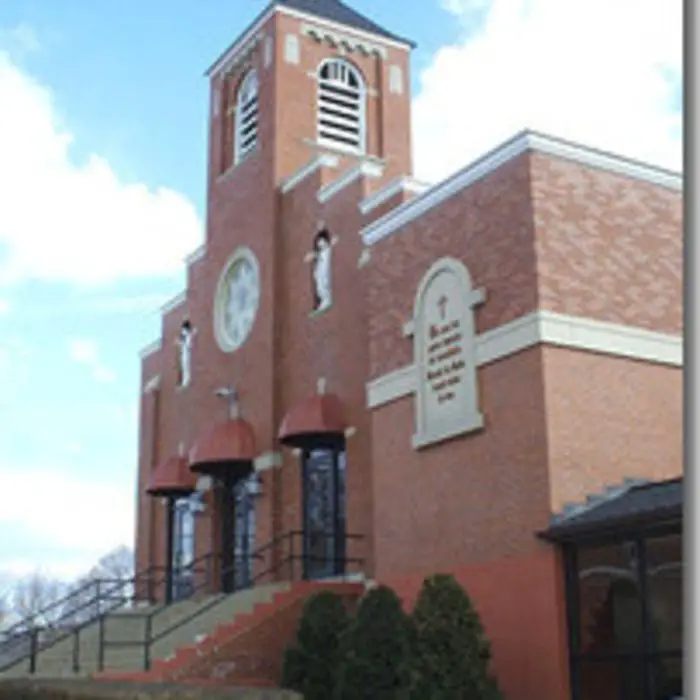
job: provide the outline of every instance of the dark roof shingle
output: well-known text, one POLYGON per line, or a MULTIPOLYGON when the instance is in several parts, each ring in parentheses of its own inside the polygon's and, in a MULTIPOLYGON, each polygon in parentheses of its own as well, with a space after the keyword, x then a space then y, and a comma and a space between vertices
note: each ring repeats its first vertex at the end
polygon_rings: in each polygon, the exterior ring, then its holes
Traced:
POLYGON ((623 493, 578 513, 560 519, 552 524, 542 535, 546 539, 561 540, 594 534, 604 530, 610 530, 618 527, 648 524, 682 518, 683 508, 683 478, 634 486, 623 493))
POLYGON ((413 47, 413 42, 398 36, 388 31, 339 0, 276 0, 276 4, 320 17, 328 20, 364 31, 409 44, 413 47))

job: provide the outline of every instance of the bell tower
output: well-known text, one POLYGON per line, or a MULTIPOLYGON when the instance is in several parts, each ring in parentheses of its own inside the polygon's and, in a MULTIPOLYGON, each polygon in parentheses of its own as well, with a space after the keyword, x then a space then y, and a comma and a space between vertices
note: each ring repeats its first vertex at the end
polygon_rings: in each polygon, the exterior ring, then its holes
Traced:
POLYGON ((276 0, 270 4, 208 70, 211 92, 210 153, 210 185, 259 152, 266 154, 255 175, 271 178, 275 187, 322 152, 335 154, 349 167, 358 162, 381 163, 387 176, 411 175, 410 80, 410 53, 415 44, 384 29, 339 0, 276 0))

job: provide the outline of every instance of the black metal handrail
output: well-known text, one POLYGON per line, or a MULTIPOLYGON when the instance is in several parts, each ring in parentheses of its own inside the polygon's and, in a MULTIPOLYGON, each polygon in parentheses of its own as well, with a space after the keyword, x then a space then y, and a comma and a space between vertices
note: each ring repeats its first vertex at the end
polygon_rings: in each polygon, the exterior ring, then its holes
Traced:
POLYGON ((153 566, 126 579, 108 578, 92 579, 63 597, 12 626, 4 634, 6 639, 0 646, 0 653, 11 655, 11 649, 23 643, 29 645, 29 650, 13 656, 0 667, 0 673, 25 660, 29 660, 29 673, 36 671, 36 657, 39 652, 49 648, 72 635, 79 639, 80 631, 104 615, 114 611, 126 603, 135 600, 137 596, 136 587, 145 580, 151 587, 153 575, 164 569, 159 566, 153 566), (92 589, 95 593, 76 606, 67 607, 69 602, 92 589), (48 624, 42 625, 36 624, 39 619, 47 620, 47 615, 56 610, 62 613, 48 624), (40 645, 40 634, 48 630, 52 630, 58 633, 45 643, 40 645), (86 610, 95 610, 95 614, 90 614, 83 620, 75 622, 76 616, 86 610), (132 591, 128 596, 122 593, 130 586, 132 591), (105 605, 111 601, 112 605, 105 605))
MULTIPOLYGON (((273 562, 270 566, 234 585, 232 592, 251 588, 267 576, 274 576, 283 570, 285 566, 289 566, 289 582, 296 579, 295 563, 301 561, 304 565, 302 580, 307 578, 306 565, 315 561, 330 562, 334 563, 334 571, 340 571, 342 564, 342 573, 331 574, 331 576, 340 576, 346 574, 345 567, 350 564, 362 564, 364 559, 337 553, 333 556, 322 555, 314 556, 300 548, 299 555, 295 553, 294 543, 298 537, 304 538, 305 532, 298 530, 293 530, 279 535, 248 554, 236 557, 230 565, 219 570, 219 574, 222 578, 228 574, 234 574, 241 563, 250 564, 251 560, 263 560, 266 553, 272 553, 273 562), (287 554, 280 558, 275 557, 279 544, 287 544, 287 554)), ((168 608, 163 608, 141 613, 133 613, 144 620, 145 628, 144 640, 109 640, 101 633, 98 670, 104 670, 104 650, 108 647, 128 647, 141 646, 143 650, 143 670, 147 671, 151 668, 153 644, 199 617, 219 603, 220 597, 215 597, 191 613, 154 635, 154 621, 168 608)), ((364 535, 354 534, 345 534, 345 541, 364 539, 364 535)), ((210 553, 201 557, 211 561, 220 560, 221 556, 210 553)), ((205 581, 192 588, 192 594, 202 590, 209 582, 205 581)), ((104 633, 104 624, 100 630, 104 633)), ((334 537, 332 534, 323 537, 334 537)))

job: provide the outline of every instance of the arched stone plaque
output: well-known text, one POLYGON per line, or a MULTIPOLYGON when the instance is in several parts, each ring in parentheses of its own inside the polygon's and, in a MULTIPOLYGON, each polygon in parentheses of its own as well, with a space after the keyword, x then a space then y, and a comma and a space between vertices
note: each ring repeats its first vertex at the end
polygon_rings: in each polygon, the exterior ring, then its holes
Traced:
POLYGON ((416 411, 416 432, 413 437, 413 447, 421 448, 483 427, 483 417, 479 410, 475 349, 475 336, 473 307, 485 300, 483 290, 474 290, 468 270, 459 260, 444 257, 434 263, 423 278, 417 291, 411 328, 413 335, 415 365, 417 374, 416 411))

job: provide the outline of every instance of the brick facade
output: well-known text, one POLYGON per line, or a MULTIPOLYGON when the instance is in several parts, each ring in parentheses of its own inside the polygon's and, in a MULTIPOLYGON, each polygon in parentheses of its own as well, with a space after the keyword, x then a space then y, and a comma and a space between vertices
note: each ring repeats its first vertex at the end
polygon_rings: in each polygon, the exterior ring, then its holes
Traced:
MULTIPOLYGON (((417 286, 433 262, 447 255, 463 263, 486 299, 474 312, 477 340, 539 312, 565 315, 565 323, 603 322, 671 344, 682 332, 682 198, 679 191, 657 182, 532 148, 504 161, 368 248, 360 232, 405 210, 415 195, 401 190, 363 216, 358 204, 400 177, 411 176, 409 51, 387 42, 384 56, 348 53, 367 81, 367 159, 339 154, 335 168, 326 161, 290 187, 284 184, 323 151, 315 142, 315 70, 322 60, 341 51, 304 33, 302 19, 274 12, 261 29, 262 39, 234 72, 254 66, 259 74, 259 146, 244 162, 222 174, 222 72, 211 75, 212 106, 205 251, 188 266, 185 298, 164 314, 160 347, 143 358, 136 551, 138 569, 164 564, 163 507, 143 493, 151 470, 182 443, 187 450, 212 424, 226 419, 226 407, 214 390, 235 383, 244 417, 254 426, 259 455, 280 455, 278 464, 262 472, 262 494, 257 500, 257 545, 304 525, 300 455, 279 445, 276 433, 287 411, 315 392, 319 378, 343 401, 348 421, 346 509, 348 531, 366 538, 351 545, 350 555, 363 558, 363 574, 395 586, 410 606, 424 575, 440 570, 454 571, 472 593, 494 643, 496 669, 510 698, 565 698, 567 679, 561 569, 558 552, 535 537, 563 507, 628 477, 659 478, 682 474, 681 364, 606 348, 594 350, 576 340, 535 342, 481 362, 476 372, 483 429, 419 450, 412 448, 415 400, 409 391, 369 408, 367 383, 412 366, 414 345, 403 329, 412 316, 417 286), (235 353, 222 353, 215 338, 212 313, 217 282, 229 258, 241 244, 252 249, 260 264, 260 304, 249 338, 235 353), (332 255, 333 306, 314 315, 310 250, 320 221, 335 240, 332 255), (186 315, 196 328, 191 386, 177 389, 177 334, 186 315), (361 163, 383 164, 378 175, 360 174, 322 203, 317 193, 361 163), (389 67, 400 66, 405 84, 401 95, 389 89, 389 67), (290 35, 299 41, 299 63, 287 63, 284 52, 290 35), (153 377, 160 377, 156 390, 144 391, 153 377), (266 36, 273 48, 266 65, 266 36)), ((218 550, 220 521, 212 491, 206 494, 207 511, 197 519, 197 554, 218 550)), ((426 202, 441 185, 419 197, 426 202)))

